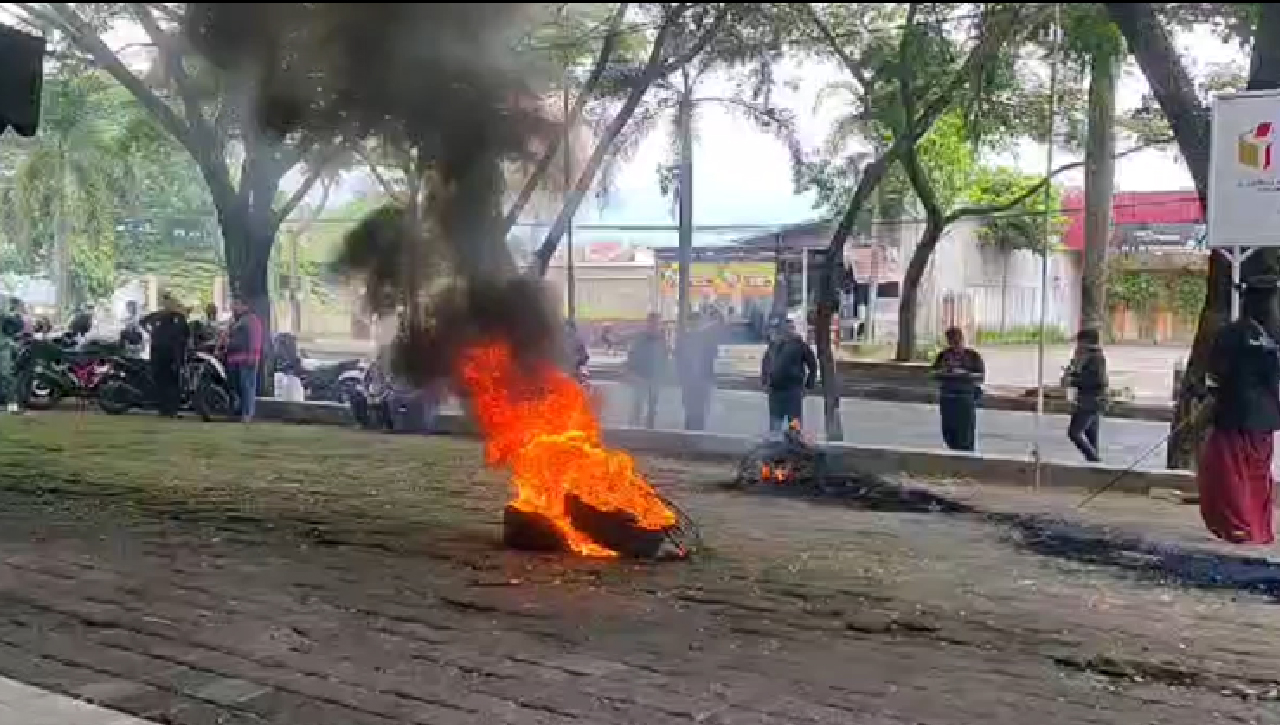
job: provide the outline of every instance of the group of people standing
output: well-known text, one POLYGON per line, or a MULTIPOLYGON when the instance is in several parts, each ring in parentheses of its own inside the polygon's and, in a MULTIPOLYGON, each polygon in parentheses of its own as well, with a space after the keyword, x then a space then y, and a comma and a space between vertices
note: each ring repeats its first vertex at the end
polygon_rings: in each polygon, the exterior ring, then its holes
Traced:
MULTIPOLYGON (((660 315, 655 313, 648 316, 645 328, 631 342, 623 368, 631 387, 630 425, 655 428, 661 388, 665 382, 672 359, 680 389, 685 428, 689 430, 705 430, 709 419, 713 392, 716 386, 716 366, 724 327, 718 316, 691 313, 687 332, 676 342, 674 352, 668 343, 660 315)), ((811 347, 801 338, 790 321, 781 321, 770 332, 770 341, 762 362, 761 381, 768 395, 770 430, 778 430, 790 423, 801 424, 805 391, 814 387, 817 378, 818 364, 811 347)))
POLYGON ((161 308, 142 317, 137 323, 150 337, 149 359, 159 415, 167 417, 177 417, 182 399, 182 372, 190 347, 211 347, 222 354, 230 380, 240 402, 240 418, 247 423, 254 418, 264 339, 263 323, 244 299, 237 297, 232 302, 232 317, 226 324, 219 320, 217 306, 210 304, 205 307, 203 320, 190 320, 186 308, 171 292, 161 294, 161 308))
MULTIPOLYGON (((939 385, 939 407, 943 440, 949 449, 962 451, 975 451, 977 412, 981 402, 986 373, 984 360, 977 351, 966 346, 963 333, 958 327, 951 327, 945 332, 946 346, 936 357, 932 365, 932 372, 939 385)), ((1108 385, 1106 363, 1098 330, 1085 328, 1077 334, 1075 352, 1063 375, 1062 384, 1072 395, 1072 411, 1068 426, 1067 436, 1088 462, 1100 462, 1099 439, 1101 420, 1106 408, 1108 385)))
POLYGON ((676 376, 680 386, 685 428, 692 430, 704 430, 707 425, 715 382, 715 363, 719 354, 722 326, 719 318, 694 312, 689 315, 687 329, 672 349, 663 326, 661 316, 656 313, 648 315, 644 329, 634 337, 628 349, 623 369, 631 388, 630 424, 634 426, 655 428, 661 388, 667 380, 673 361, 676 376))

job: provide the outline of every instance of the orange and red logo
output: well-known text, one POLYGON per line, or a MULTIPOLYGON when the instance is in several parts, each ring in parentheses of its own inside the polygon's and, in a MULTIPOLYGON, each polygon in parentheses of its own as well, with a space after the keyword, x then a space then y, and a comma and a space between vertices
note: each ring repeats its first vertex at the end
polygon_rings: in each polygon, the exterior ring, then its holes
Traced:
POLYGON ((1237 154, 1238 162, 1242 165, 1257 170, 1269 170, 1272 164, 1272 150, 1274 141, 1273 126, 1272 122, 1261 122, 1253 129, 1240 135, 1237 147, 1237 154))

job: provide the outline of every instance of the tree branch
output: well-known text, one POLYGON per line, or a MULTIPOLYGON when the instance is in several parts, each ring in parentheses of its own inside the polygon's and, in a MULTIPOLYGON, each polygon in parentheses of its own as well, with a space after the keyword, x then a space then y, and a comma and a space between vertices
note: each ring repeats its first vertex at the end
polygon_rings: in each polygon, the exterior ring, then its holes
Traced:
POLYGON ((825 21, 821 19, 815 8, 809 3, 802 3, 805 12, 831 50, 838 58, 860 86, 863 92, 867 92, 869 81, 864 69, 846 52, 838 39, 825 21))
MULTIPOLYGON (((961 207, 946 215, 945 222, 948 226, 964 217, 987 216, 1008 211, 1024 203, 1041 190, 1060 174, 1085 166, 1085 161, 1081 160, 1060 166, 1034 184, 1004 202, 989 205, 961 207)), ((1127 149, 1112 156, 1116 160, 1138 152, 1169 143, 1173 138, 1155 140, 1127 149)))
POLYGON ((325 155, 315 167, 310 170, 294 193, 283 203, 275 213, 275 221, 277 225, 287 219, 325 174, 329 171, 329 167, 335 160, 339 153, 336 148, 325 155))
POLYGON ((660 67, 657 77, 663 77, 686 65, 703 52, 710 43, 719 33, 729 16, 728 3, 718 9, 716 16, 707 30, 683 53, 668 61, 660 67))
POLYGON ((1197 95, 1195 85, 1181 59, 1171 34, 1151 3, 1104 3, 1107 12, 1125 38, 1169 124, 1201 199, 1202 206, 1206 203, 1209 181, 1210 118, 1208 109, 1197 95))
MULTIPOLYGON (((582 116, 588 100, 605 71, 621 36, 621 28, 629 3, 620 3, 611 20, 595 62, 568 115, 561 121, 567 129, 572 128, 582 116)), ((526 179, 516 199, 504 217, 503 228, 509 233, 516 223, 549 170, 564 141, 564 134, 555 134, 546 148, 530 176, 526 179)))
POLYGON ((400 192, 380 170, 380 164, 376 163, 369 155, 367 151, 363 149, 357 149, 355 152, 366 164, 370 172, 374 177, 388 197, 395 199, 400 196, 400 192))

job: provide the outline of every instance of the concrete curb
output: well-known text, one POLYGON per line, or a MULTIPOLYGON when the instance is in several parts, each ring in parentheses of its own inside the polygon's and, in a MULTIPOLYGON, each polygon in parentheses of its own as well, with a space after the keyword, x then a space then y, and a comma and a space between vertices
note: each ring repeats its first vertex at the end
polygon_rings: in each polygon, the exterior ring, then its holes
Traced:
MULTIPOLYGON (((1031 485, 1033 473, 1032 463, 1024 458, 925 449, 865 446, 848 443, 825 443, 833 471, 855 471, 885 475, 897 474, 927 478, 956 478, 1003 485, 1031 485)), ((626 428, 610 428, 605 431, 605 440, 611 445, 631 451, 668 455, 706 457, 735 463, 759 442, 758 438, 714 433, 626 428)), ((312 402, 290 402, 265 398, 258 401, 257 411, 259 419, 300 424, 349 425, 353 422, 347 408, 334 403, 312 402)), ((1044 487, 1094 490, 1108 484, 1122 471, 1122 467, 1072 462, 1046 462, 1041 466, 1044 487)), ((1190 493, 1196 490, 1194 477, 1189 471, 1169 470, 1135 470, 1122 476, 1110 490, 1145 495, 1152 489, 1170 489, 1190 493)), ((437 417, 437 432, 454 435, 476 435, 473 422, 462 413, 446 412, 437 417)))

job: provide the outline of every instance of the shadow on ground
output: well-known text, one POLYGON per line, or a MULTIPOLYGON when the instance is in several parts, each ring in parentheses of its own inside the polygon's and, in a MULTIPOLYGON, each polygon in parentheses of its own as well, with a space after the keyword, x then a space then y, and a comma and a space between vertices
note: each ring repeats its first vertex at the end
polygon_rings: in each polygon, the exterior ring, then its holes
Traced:
POLYGON ((1167 541, 1158 541, 1099 526, 1047 515, 984 511, 926 489, 872 476, 852 476, 826 482, 822 487, 774 485, 743 486, 732 483, 725 488, 762 495, 798 498, 824 505, 836 505, 883 513, 944 514, 977 518, 1000 529, 1003 540, 1019 549, 1043 556, 1124 570, 1148 582, 1210 590, 1232 590, 1264 595, 1280 601, 1280 563, 1261 557, 1220 552, 1167 541))

